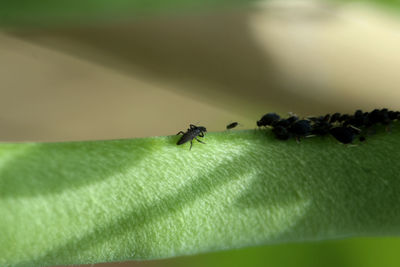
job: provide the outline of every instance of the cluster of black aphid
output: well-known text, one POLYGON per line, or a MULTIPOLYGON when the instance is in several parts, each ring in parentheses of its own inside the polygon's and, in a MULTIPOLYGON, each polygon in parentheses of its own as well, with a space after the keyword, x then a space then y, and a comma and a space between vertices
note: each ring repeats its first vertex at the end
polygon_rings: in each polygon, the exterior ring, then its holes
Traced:
POLYGON ((371 127, 377 124, 389 126, 390 123, 395 120, 400 120, 400 111, 391 111, 385 108, 383 109, 375 109, 370 112, 362 112, 361 110, 357 110, 353 115, 336 113, 317 117, 309 117, 305 119, 299 119, 297 116, 293 115, 287 118, 281 118, 277 113, 270 113, 266 114, 257 122, 257 126, 262 127, 272 127, 272 131, 278 140, 286 140, 292 137, 299 141, 302 137, 313 136, 322 136, 330 134, 340 142, 346 144, 352 143, 354 139, 358 136, 360 141, 365 141, 365 132, 371 127))
MULTIPOLYGON (((375 109, 370 112, 364 112, 357 110, 353 115, 336 113, 317 117, 308 117, 305 119, 300 119, 295 114, 287 118, 281 118, 277 113, 267 113, 257 122, 257 126, 262 127, 272 127, 272 131, 278 140, 287 140, 293 136, 298 142, 302 137, 315 136, 320 136, 331 135, 340 142, 346 144, 352 143, 354 139, 358 136, 360 141, 366 141, 365 134, 372 126, 379 124, 389 126, 395 120, 400 120, 400 111, 391 111, 385 108, 383 109, 375 109)), ((178 140, 177 145, 181 145, 190 141, 190 150, 194 139, 203 144, 205 143, 197 138, 202 137, 207 131, 204 126, 198 126, 191 124, 186 132, 181 131, 177 134, 182 134, 182 137, 178 140)), ((236 127, 240 123, 234 122, 225 126, 228 130, 236 127)))

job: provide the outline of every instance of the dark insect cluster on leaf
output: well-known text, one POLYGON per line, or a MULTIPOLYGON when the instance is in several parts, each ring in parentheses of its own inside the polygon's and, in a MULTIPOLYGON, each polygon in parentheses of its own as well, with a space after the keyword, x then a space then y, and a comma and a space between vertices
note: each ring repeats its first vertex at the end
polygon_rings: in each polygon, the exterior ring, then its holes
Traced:
MULTIPOLYGON (((360 142, 365 142, 368 134, 374 130, 370 128, 378 124, 386 126, 387 131, 389 129, 392 122, 396 120, 400 121, 400 112, 388 110, 386 107, 382 109, 375 109, 370 112, 364 112, 361 110, 356 110, 353 115, 337 113, 314 117, 309 117, 302 119, 292 114, 287 118, 283 118, 275 113, 268 113, 264 115, 256 123, 258 127, 272 128, 272 132, 277 139, 282 140, 287 140, 294 137, 298 143, 302 138, 316 136, 323 136, 330 135, 342 144, 352 144, 357 137, 360 142)), ((202 126, 197 126, 190 123, 190 128, 185 132, 181 131, 178 133, 183 135, 176 144, 181 145, 190 141, 190 150, 191 150, 194 139, 201 143, 206 144, 197 137, 204 137, 204 133, 208 131, 202 126)), ((233 129, 240 123, 232 122, 226 126, 226 129, 233 129)))
POLYGON ((287 140, 292 137, 299 141, 301 137, 314 136, 321 136, 330 135, 343 144, 351 144, 358 135, 359 137, 359 141, 362 142, 366 141, 366 135, 371 127, 378 124, 384 125, 388 128, 394 120, 400 120, 400 111, 392 111, 384 108, 382 109, 375 109, 370 112, 364 112, 361 110, 356 110, 353 115, 348 114, 334 113, 316 117, 309 117, 305 119, 300 119, 296 116, 291 116, 285 120, 275 113, 266 113, 261 119, 257 121, 257 126, 262 127, 272 127, 272 131, 277 139, 283 140, 287 140))

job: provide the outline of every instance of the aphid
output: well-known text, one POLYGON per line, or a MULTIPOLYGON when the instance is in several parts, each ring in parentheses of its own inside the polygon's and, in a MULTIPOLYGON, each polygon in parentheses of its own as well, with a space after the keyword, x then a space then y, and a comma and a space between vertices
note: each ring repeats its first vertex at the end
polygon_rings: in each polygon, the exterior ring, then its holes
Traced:
POLYGON ((379 109, 375 109, 370 113, 368 115, 369 125, 373 125, 379 123, 386 125, 390 123, 390 121, 388 111, 387 109, 377 110, 379 109))
POLYGON ((313 122, 324 121, 329 121, 330 117, 330 114, 326 114, 325 116, 313 117, 308 117, 307 119, 313 122))
POLYGON ((289 118, 285 119, 280 119, 274 122, 272 126, 273 126, 272 132, 274 133, 276 138, 282 140, 286 140, 290 138, 291 136, 289 129, 297 120, 298 122, 298 117, 296 116, 290 116, 289 118))
POLYGON ((275 135, 276 138, 282 140, 288 140, 290 136, 290 135, 289 131, 285 127, 278 125, 272 129, 272 131, 275 135))
POLYGON ((380 123, 384 124, 385 125, 389 124, 391 121, 389 117, 389 113, 387 108, 385 108, 380 110, 380 123))
POLYGON ((279 122, 280 116, 278 114, 274 113, 266 113, 258 122, 257 120, 257 125, 258 127, 265 126, 273 126, 278 120, 279 122))
POLYGON ((341 114, 339 113, 335 113, 330 117, 330 121, 328 122, 333 123, 334 123, 338 121, 341 116, 341 114))
POLYGON ((388 111, 388 116, 391 121, 396 120, 398 117, 398 112, 392 111, 388 111))
MULTIPOLYGON (((289 118, 280 118, 280 116, 275 113, 266 113, 257 123, 258 127, 265 126, 271 126, 273 133, 277 139, 286 140, 292 137, 296 137, 297 143, 303 137, 308 137, 316 135, 320 136, 330 134, 341 143, 346 144, 351 144, 357 137, 360 142, 366 142, 366 136, 371 129, 369 127, 378 124, 386 125, 386 130, 390 130, 391 123, 396 120, 400 122, 400 111, 392 111, 385 108, 381 109, 376 109, 370 112, 364 112, 361 110, 356 110, 353 115, 336 113, 332 114, 327 114, 323 116, 308 117, 307 119, 300 119, 291 113, 289 118)), ((235 127, 237 123, 233 123, 227 126, 227 129, 235 127)))
POLYGON ((235 128, 238 124, 238 122, 234 122, 229 124, 226 126, 226 128, 227 130, 235 128))
POLYGON ((198 139, 197 140, 197 136, 202 137, 204 137, 204 133, 207 132, 206 128, 202 126, 196 126, 192 124, 190 124, 190 128, 185 132, 181 131, 177 133, 177 135, 182 134, 184 134, 183 135, 177 143, 177 145, 181 145, 189 141, 190 141, 190 151, 192 147, 192 143, 193 139, 195 139, 199 142, 205 144, 204 142, 198 139))
POLYGON ((273 127, 278 127, 278 126, 282 127, 287 128, 291 125, 290 121, 287 119, 281 119, 275 122, 274 123, 273 127))
POLYGON ((378 109, 374 109, 373 111, 368 114, 368 117, 371 124, 375 124, 379 122, 380 116, 379 112, 380 113, 378 109))
POLYGON ((338 122, 342 123, 342 122, 346 121, 351 117, 347 114, 345 114, 341 115, 338 119, 338 122))
POLYGON ((340 142, 344 144, 347 144, 352 143, 355 137, 357 132, 354 128, 350 127, 341 126, 339 127, 335 127, 331 129, 330 130, 331 135, 337 139, 340 142))
POLYGON ((372 125, 370 121, 369 116, 370 113, 369 112, 365 112, 363 113, 364 121, 364 126, 366 127, 370 127, 372 125))
POLYGON ((346 121, 343 122, 343 125, 346 126, 350 125, 356 127, 361 127, 365 126, 367 121, 367 117, 361 110, 357 110, 354 114, 354 115, 349 117, 346 121))
POLYGON ((307 119, 313 122, 315 122, 322 118, 322 116, 320 117, 307 117, 307 119))
POLYGON ((290 133, 291 133, 297 138, 304 137, 308 135, 310 135, 312 128, 309 120, 299 120, 297 121, 291 125, 292 126, 288 129, 290 133))
POLYGON ((313 121, 314 123, 312 126, 312 128, 311 133, 315 135, 320 135, 320 136, 328 134, 330 129, 332 128, 332 126, 330 122, 330 116, 328 113, 326 116, 322 117, 323 116, 314 119, 313 121))
POLYGON ((292 116, 290 117, 287 119, 286 119, 289 124, 290 125, 297 121, 298 121, 299 118, 296 116, 292 116))
POLYGON ((294 116, 292 116, 286 119, 281 119, 277 121, 274 122, 272 126, 275 127, 280 126, 285 128, 289 128, 291 125, 297 121, 298 121, 298 117, 294 116))
POLYGON ((364 126, 366 121, 366 117, 365 117, 363 112, 361 111, 363 110, 357 110, 354 114, 352 118, 352 120, 350 124, 356 127, 360 127, 364 126))
POLYGON ((399 120, 400 120, 400 112, 398 111, 394 112, 396 113, 396 119, 399 120))

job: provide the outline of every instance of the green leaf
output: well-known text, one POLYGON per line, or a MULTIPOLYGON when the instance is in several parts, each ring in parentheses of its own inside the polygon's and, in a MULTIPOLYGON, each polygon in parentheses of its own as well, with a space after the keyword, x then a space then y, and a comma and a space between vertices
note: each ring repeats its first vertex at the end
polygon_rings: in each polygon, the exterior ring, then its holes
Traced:
POLYGON ((0 25, 19 26, 48 26, 61 25, 66 23, 81 24, 115 21, 124 21, 142 16, 149 15, 188 12, 192 12, 202 10, 210 10, 222 8, 242 7, 256 0, 203 0, 201 1, 195 0, 115 0, 111 1, 107 0, 59 0, 55 1, 51 0, 41 0, 37 1, 25 0, 2 0, 0 3, 0 25))
POLYGON ((382 130, 368 137, 367 142, 353 146, 342 145, 330 137, 305 138, 299 144, 295 140, 277 141, 269 131, 256 130, 210 133, 203 139, 207 144, 194 143, 191 152, 188 144, 176 146, 179 136, 158 137, 138 139, 85 142, 0 144, 0 265, 29 266, 84 263, 163 258, 266 244, 342 238, 352 236, 396 235, 400 233, 400 176, 398 160, 400 156, 400 129, 397 124, 390 132, 382 130))

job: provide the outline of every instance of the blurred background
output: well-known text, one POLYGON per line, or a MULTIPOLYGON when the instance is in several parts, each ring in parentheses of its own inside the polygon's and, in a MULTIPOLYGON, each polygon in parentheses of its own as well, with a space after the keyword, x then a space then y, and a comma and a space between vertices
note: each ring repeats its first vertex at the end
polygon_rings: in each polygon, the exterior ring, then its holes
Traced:
MULTIPOLYGON (((126 138, 171 135, 187 128, 190 123, 206 126, 209 131, 222 131, 229 122, 240 121, 240 129, 255 129, 255 121, 267 112, 275 111, 284 115, 292 111, 300 116, 324 114, 328 112, 351 112, 359 108, 367 110, 384 107, 400 110, 400 74, 400 5, 395 1, 362 1, 274 0, 264 1, 242 0, 198 1, 161 0, 69 1, 14 1, 4 0, 0 5, 0 142, 39 141, 64 141, 126 138)), ((359 266, 399 266, 400 240, 395 238, 365 238, 315 243, 276 245, 155 261, 100 264, 94 266, 359 266)))

